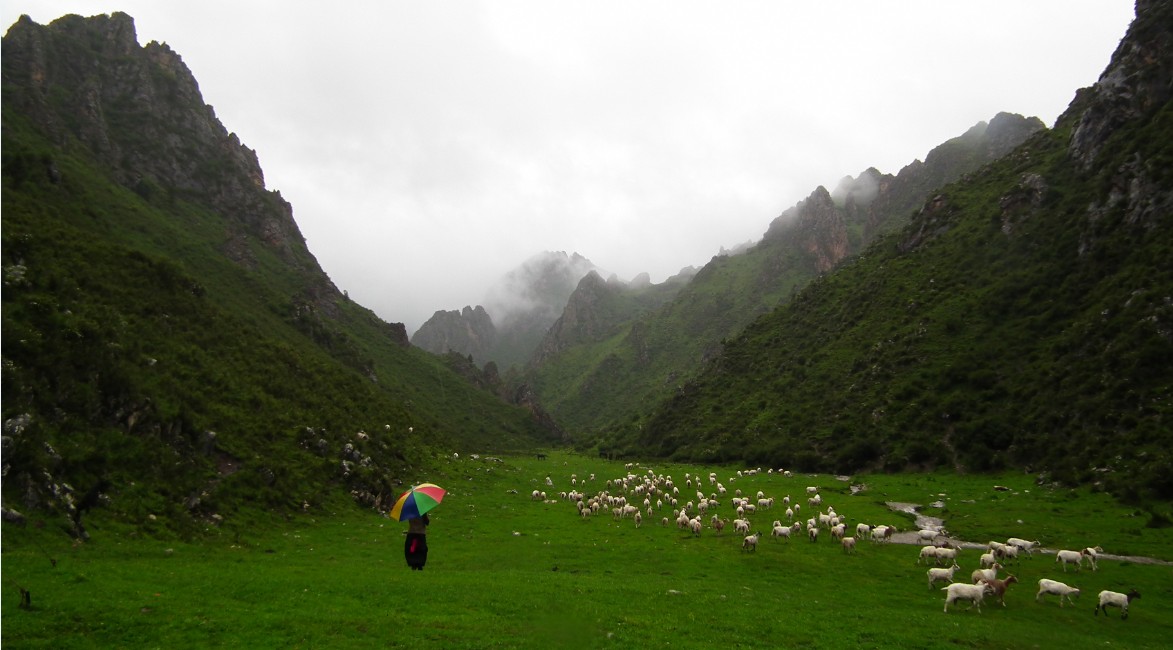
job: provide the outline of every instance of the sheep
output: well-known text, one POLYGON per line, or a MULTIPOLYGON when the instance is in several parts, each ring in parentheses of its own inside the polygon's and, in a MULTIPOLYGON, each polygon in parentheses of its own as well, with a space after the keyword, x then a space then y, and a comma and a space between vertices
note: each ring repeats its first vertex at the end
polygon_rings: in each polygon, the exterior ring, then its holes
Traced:
POLYGON ((971 574, 971 582, 976 583, 983 581, 987 582, 996 578, 997 571, 1002 568, 1002 565, 995 563, 988 568, 975 570, 971 574))
POLYGON ((940 547, 936 549, 936 555, 937 563, 940 564, 942 560, 949 562, 951 561, 955 561, 960 551, 960 548, 956 546, 951 546, 949 547, 940 547))
POLYGON ((937 556, 936 554, 938 549, 934 546, 923 546, 919 554, 917 562, 918 566, 924 560, 931 558, 935 561, 937 556))
POLYGON ((808 507, 816 507, 820 506, 822 502, 821 495, 815 493, 814 497, 808 499, 808 507))
POLYGON ((739 534, 748 534, 749 532, 750 523, 747 519, 738 518, 733 521, 734 527, 735 532, 739 534))
POLYGON ((1097 562, 1099 553, 1103 552, 1102 548, 1098 546, 1094 547, 1089 547, 1082 550, 1083 558, 1088 561, 1089 565, 1093 571, 1098 571, 1098 564, 1097 562))
POLYGON ((833 539, 844 539, 845 533, 845 524, 840 523, 836 525, 831 528, 831 534, 833 539))
POLYGON ((981 555, 979 559, 981 568, 987 568, 997 563, 996 555, 992 552, 988 552, 981 555))
POLYGON ((923 542, 932 543, 937 537, 941 535, 940 531, 927 529, 922 529, 917 531, 918 538, 923 542))
POLYGON ((636 528, 640 528, 642 524, 642 518, 641 513, 637 510, 633 516, 634 524, 636 528))
POLYGON ((856 547, 856 539, 853 537, 843 537, 841 541, 842 547, 845 553, 855 553, 856 547))
POLYGON ((1033 558, 1033 549, 1040 545, 1040 541, 1030 541, 1020 538, 1012 537, 1007 540, 1007 545, 1017 547, 1020 551, 1025 552, 1027 556, 1033 558))
POLYGON ((760 531, 752 535, 745 536, 743 540, 742 551, 756 551, 756 547, 761 535, 760 531))
POLYGON ((991 590, 990 586, 984 582, 975 585, 963 583, 953 583, 941 589, 946 592, 946 599, 944 608, 944 612, 948 612, 949 605, 959 600, 966 600, 972 603, 969 609, 977 608, 980 615, 980 605, 984 595, 991 590))
POLYGON ((714 517, 714 519, 711 524, 715 531, 719 536, 726 525, 726 521, 723 519, 714 517))
POLYGON ((986 581, 986 583, 991 589, 993 595, 997 596, 1000 603, 1005 607, 1004 596, 1006 591, 1010 584, 1018 583, 1015 575, 1010 575, 1006 578, 1001 580, 997 579, 986 581))
POLYGON ((871 538, 873 542, 877 542, 890 541, 892 533, 897 531, 894 527, 886 525, 880 525, 873 528, 871 538))
POLYGON ((788 542, 790 539, 791 531, 790 527, 777 524, 772 529, 771 535, 776 538, 780 537, 784 537, 788 542))
POLYGON ((534 490, 531 495, 531 500, 540 500, 542 499, 540 490, 534 490))
POLYGON ((862 539, 868 539, 870 535, 871 531, 871 527, 867 524, 863 523, 858 523, 856 529, 856 536, 862 539))
POLYGON ((694 536, 700 536, 702 529, 702 521, 698 518, 694 518, 689 521, 689 525, 694 536))
POLYGON ((1044 594, 1052 594, 1060 596, 1060 607, 1063 607, 1063 602, 1065 598, 1069 604, 1074 604, 1071 599, 1072 594, 1077 597, 1080 595, 1080 589, 1072 587, 1064 583, 1044 578, 1038 581, 1039 589, 1036 595, 1036 601, 1041 601, 1044 594))
POLYGON ((1009 562, 1011 560, 1018 561, 1019 547, 1011 545, 1003 545, 995 550, 995 555, 1005 562, 1009 562))
POLYGON ((1106 590, 1099 592, 1098 597, 1098 604, 1094 614, 1098 615, 1102 610, 1107 617, 1107 607, 1119 607, 1122 611, 1121 618, 1125 620, 1128 616, 1128 608, 1131 601, 1136 598, 1140 598, 1140 594, 1136 589, 1132 589, 1127 595, 1122 593, 1106 590))
POLYGON ((819 529, 816 527, 808 527, 807 531, 809 540, 813 543, 817 541, 819 534, 819 529))
POLYGON ((1056 562, 1062 562, 1063 570, 1065 573, 1067 564, 1073 564, 1076 566, 1076 570, 1079 571, 1081 566, 1083 555, 1082 551, 1060 550, 1056 554, 1056 562))
POLYGON ((928 585, 930 590, 934 587, 936 582, 943 581, 947 583, 952 583, 955 571, 960 568, 958 564, 954 563, 950 568, 944 568, 932 567, 927 570, 928 585))

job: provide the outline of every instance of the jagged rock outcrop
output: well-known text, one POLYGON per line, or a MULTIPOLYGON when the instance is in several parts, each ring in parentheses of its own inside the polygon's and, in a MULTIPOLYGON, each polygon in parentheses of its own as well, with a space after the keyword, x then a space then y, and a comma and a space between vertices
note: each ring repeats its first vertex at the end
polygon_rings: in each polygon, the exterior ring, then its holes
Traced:
POLYGON ((1136 17, 1129 33, 1135 37, 1125 39, 1114 53, 1110 62, 1094 86, 1075 101, 1070 110, 1081 111, 1069 145, 1070 153, 1086 171, 1094 165, 1098 154, 1111 135, 1123 125, 1149 116, 1156 109, 1166 104, 1173 94, 1173 13, 1168 2, 1163 0, 1136 0, 1136 17))
POLYGON ((411 343, 417 347, 437 353, 452 351, 471 356, 475 359, 486 359, 496 344, 496 330, 492 318, 481 305, 474 307, 466 306, 460 311, 438 311, 411 337, 411 343))

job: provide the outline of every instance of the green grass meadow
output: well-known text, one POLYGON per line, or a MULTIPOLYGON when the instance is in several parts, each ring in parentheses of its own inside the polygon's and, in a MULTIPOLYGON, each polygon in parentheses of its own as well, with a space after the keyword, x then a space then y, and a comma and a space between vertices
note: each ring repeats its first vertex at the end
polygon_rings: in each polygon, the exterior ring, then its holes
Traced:
MULTIPOLYGON (((916 545, 863 543, 849 556, 825 532, 816 544, 798 536, 787 543, 769 538, 770 523, 785 518, 781 504, 750 518, 765 535, 756 552, 744 552, 730 525, 720 537, 707 526, 699 538, 659 522, 669 511, 646 517, 640 529, 605 512, 584 521, 557 493, 577 488, 591 495, 605 488, 605 480, 652 471, 673 477, 685 502, 698 488, 686 488, 684 475, 716 473, 726 488, 802 502, 802 518, 809 517, 804 488, 812 484, 848 523, 889 523, 910 531, 911 517, 889 510, 883 502, 945 503, 925 513, 942 515, 954 536, 973 541, 1025 536, 1053 549, 1101 545, 1107 553, 1173 559, 1173 529, 1147 527, 1149 517, 1093 492, 1039 488, 1028 475, 987 476, 903 475, 854 477, 867 488, 855 495, 835 477, 760 473, 731 480, 737 469, 651 463, 626 470, 623 463, 553 452, 548 458, 444 459, 441 470, 415 479, 441 483, 450 493, 431 516, 429 563, 423 573, 408 570, 402 555, 404 524, 346 507, 248 527, 226 522, 197 543, 138 536, 124 523, 104 520, 99 510, 88 519, 92 541, 75 547, 52 520, 2 528, 2 644, 14 648, 361 648, 384 647, 441 648, 870 648, 1168 648, 1173 638, 1173 565, 1101 559, 1099 572, 1063 573, 1050 555, 1038 555, 1009 568, 1022 582, 1009 588, 1006 608, 987 600, 980 613, 962 608, 945 614, 943 592, 928 587, 916 545), (1092 615, 1098 590, 1141 591, 1127 619, 1092 615), (1074 608, 1034 600, 1037 579, 1055 577, 1083 590, 1074 608), (571 486, 571 474, 584 479, 595 472, 596 481, 571 486), (533 489, 547 491, 548 502, 531 500, 533 489), (21 607, 21 588, 31 595, 31 608, 21 607)), ((977 567, 979 550, 962 550, 959 577, 977 567)), ((718 512, 730 521, 735 516, 725 497, 718 512)))

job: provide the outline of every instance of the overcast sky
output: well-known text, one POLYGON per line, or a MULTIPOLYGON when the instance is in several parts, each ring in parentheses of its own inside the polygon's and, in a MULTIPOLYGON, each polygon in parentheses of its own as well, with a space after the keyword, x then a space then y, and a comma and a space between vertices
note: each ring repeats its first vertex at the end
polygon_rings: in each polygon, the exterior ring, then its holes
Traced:
POLYGON ((1134 14, 1131 0, 840 1, 828 0, 752 2, 530 1, 353 1, 0 0, 5 27, 24 12, 43 25, 64 14, 92 15, 122 10, 135 18, 139 42, 164 41, 184 59, 220 120, 259 156, 268 187, 288 199, 310 250, 337 285, 388 321, 403 322, 411 335, 434 311, 478 304, 500 276, 542 250, 577 252, 625 280, 645 270, 657 284, 687 265, 702 266, 721 248, 759 239, 773 218, 815 189, 872 166, 891 174, 940 143, 1003 111, 1038 116, 1050 127, 1078 89, 1096 82, 1134 14))

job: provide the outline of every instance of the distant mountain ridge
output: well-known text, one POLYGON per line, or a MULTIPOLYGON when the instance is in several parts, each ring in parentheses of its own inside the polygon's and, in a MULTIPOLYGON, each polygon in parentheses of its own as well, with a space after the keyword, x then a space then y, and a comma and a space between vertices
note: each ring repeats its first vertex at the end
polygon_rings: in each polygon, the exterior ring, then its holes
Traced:
MULTIPOLYGON (((413 345, 437 354, 452 352, 472 356, 480 365, 490 361, 501 368, 522 367, 530 362, 550 329, 563 316, 570 297, 584 278, 592 274, 611 283, 626 286, 641 292, 652 286, 646 272, 625 283, 579 254, 547 251, 535 255, 502 277, 487 293, 483 305, 467 306, 458 311, 438 311, 410 338, 413 345)), ((691 269, 686 268, 660 285, 660 292, 670 292, 691 275, 691 269)))
POLYGON ((717 255, 658 307, 622 312, 611 307, 624 293, 623 288, 584 282, 570 299, 565 320, 591 324, 590 329, 558 327, 547 336, 525 377, 545 407, 580 441, 590 441, 603 432, 631 421, 648 405, 671 395, 676 386, 719 350, 722 339, 733 335, 763 313, 786 302, 795 291, 858 252, 881 233, 901 227, 933 190, 1001 157, 1045 126, 1037 119, 1002 113, 929 151, 924 161, 913 161, 894 176, 870 168, 854 178, 846 176, 832 193, 822 187, 771 221, 761 241, 733 255, 717 255), (606 307, 592 314, 593 305, 606 307))

